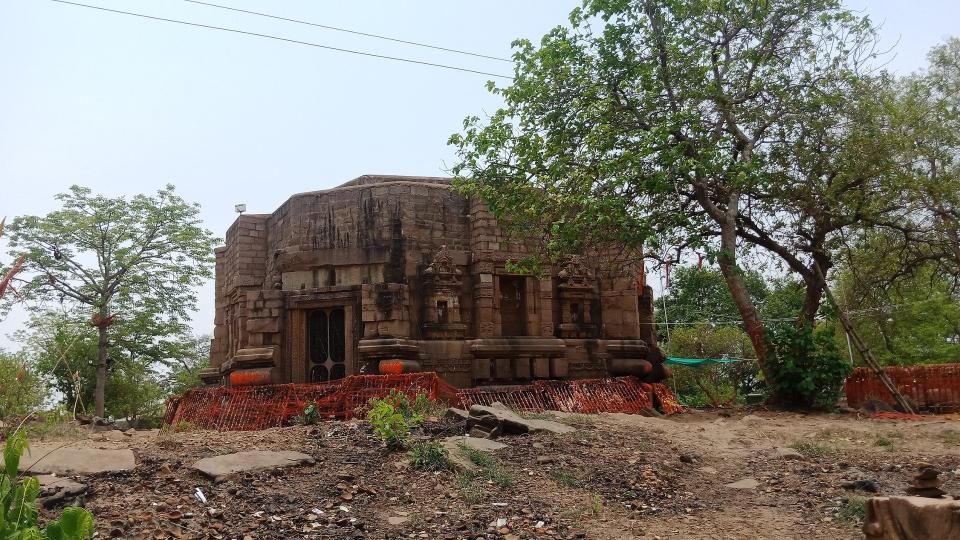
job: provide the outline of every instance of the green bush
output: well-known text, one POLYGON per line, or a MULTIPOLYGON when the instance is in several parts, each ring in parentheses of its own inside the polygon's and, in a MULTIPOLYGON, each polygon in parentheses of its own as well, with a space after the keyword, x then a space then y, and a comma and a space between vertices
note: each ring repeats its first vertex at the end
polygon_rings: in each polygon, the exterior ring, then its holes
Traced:
POLYGON ((844 379, 852 372, 849 363, 839 351, 830 332, 813 330, 809 324, 799 327, 792 324, 782 324, 768 330, 769 340, 772 346, 771 365, 774 382, 772 388, 775 400, 781 405, 792 407, 827 409, 835 406, 843 387, 844 379))
POLYGON ((428 441, 420 441, 413 444, 410 453, 410 457, 414 468, 421 470, 436 471, 450 469, 451 465, 447 451, 440 443, 428 441))
POLYGON ((0 538, 26 540, 82 540, 93 537, 94 529, 93 515, 86 510, 75 507, 64 508, 58 520, 49 521, 42 530, 37 527, 38 513, 36 499, 40 492, 39 480, 32 477, 18 478, 18 465, 23 452, 28 446, 26 436, 22 431, 18 431, 8 438, 4 452, 4 468, 2 480, 0 484, 0 538))

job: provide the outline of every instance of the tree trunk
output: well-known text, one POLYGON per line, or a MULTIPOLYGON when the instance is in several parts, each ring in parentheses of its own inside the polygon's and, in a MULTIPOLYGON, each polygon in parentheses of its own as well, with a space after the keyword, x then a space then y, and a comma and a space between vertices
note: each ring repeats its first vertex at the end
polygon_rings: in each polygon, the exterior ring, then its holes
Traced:
POLYGON ((813 266, 802 273, 805 289, 804 300, 801 312, 797 322, 797 327, 802 327, 808 324, 812 326, 815 324, 815 318, 826 287, 826 282, 821 273, 816 270, 817 264, 823 273, 832 268, 832 262, 829 257, 814 255, 814 259, 813 266))
POLYGON ((769 346, 764 327, 757 310, 751 299, 736 260, 736 231, 733 223, 721 223, 721 251, 718 259, 718 263, 732 297, 744 323, 746 330, 754 349, 758 364, 768 386, 773 384, 773 375, 768 363, 768 354, 769 346))
POLYGON ((107 373, 108 332, 107 317, 105 310, 101 310, 100 315, 100 320, 98 326, 98 349, 96 369, 95 388, 95 416, 104 417, 105 409, 105 388, 107 373))

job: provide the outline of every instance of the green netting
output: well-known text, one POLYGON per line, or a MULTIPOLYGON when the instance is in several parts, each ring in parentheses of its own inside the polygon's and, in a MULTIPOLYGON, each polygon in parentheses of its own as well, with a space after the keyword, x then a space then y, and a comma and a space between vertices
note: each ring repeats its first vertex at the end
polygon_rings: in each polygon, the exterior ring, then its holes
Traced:
POLYGON ((688 358, 668 357, 664 362, 664 364, 673 365, 679 365, 695 367, 705 364, 718 364, 739 362, 745 359, 733 358, 707 358, 703 359, 693 358, 688 358))

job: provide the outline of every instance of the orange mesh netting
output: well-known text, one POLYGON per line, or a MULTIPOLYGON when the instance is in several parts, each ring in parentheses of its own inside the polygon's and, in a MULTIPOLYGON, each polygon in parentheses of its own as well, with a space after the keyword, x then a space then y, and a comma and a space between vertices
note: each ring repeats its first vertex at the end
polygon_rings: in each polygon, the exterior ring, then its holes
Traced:
POLYGON ((681 412, 681 408, 666 385, 641 383, 635 378, 536 381, 533 385, 490 388, 457 389, 447 383, 434 372, 391 375, 359 375, 324 383, 198 388, 168 400, 165 423, 172 424, 187 421, 200 428, 222 430, 255 430, 287 425, 309 405, 315 403, 320 417, 345 419, 361 414, 371 398, 384 397, 395 389, 404 393, 411 399, 422 393, 433 399, 463 407, 478 404, 488 405, 498 401, 517 410, 536 411, 553 410, 582 413, 617 412, 636 414, 657 406, 666 414, 681 412))
MULTIPOLYGON (((883 368, 900 393, 911 400, 918 408, 942 412, 960 410, 960 364, 940 364, 938 365, 894 366, 883 368)), ((888 390, 884 387, 873 371, 867 368, 857 367, 844 383, 848 406, 855 408, 861 407, 869 400, 874 399, 883 401, 891 405, 895 405, 895 400, 888 390)))

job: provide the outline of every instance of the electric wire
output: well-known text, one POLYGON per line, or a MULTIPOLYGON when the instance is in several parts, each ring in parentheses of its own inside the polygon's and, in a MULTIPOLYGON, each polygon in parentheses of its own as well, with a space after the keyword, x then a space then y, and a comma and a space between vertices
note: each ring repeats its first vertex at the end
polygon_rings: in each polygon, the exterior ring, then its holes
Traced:
POLYGON ((195 0, 183 0, 187 2, 227 10, 306 25, 347 33, 395 42, 410 45, 470 56, 512 63, 510 59, 435 45, 407 40, 323 24, 254 11, 195 0))
POLYGON ((328 50, 375 58, 439 68, 477 74, 510 80, 514 80, 511 76, 460 67, 380 54, 373 53, 337 47, 261 33, 193 22, 150 15, 114 9, 64 0, 49 0, 53 2, 148 19, 227 32, 309 46, 328 50))

